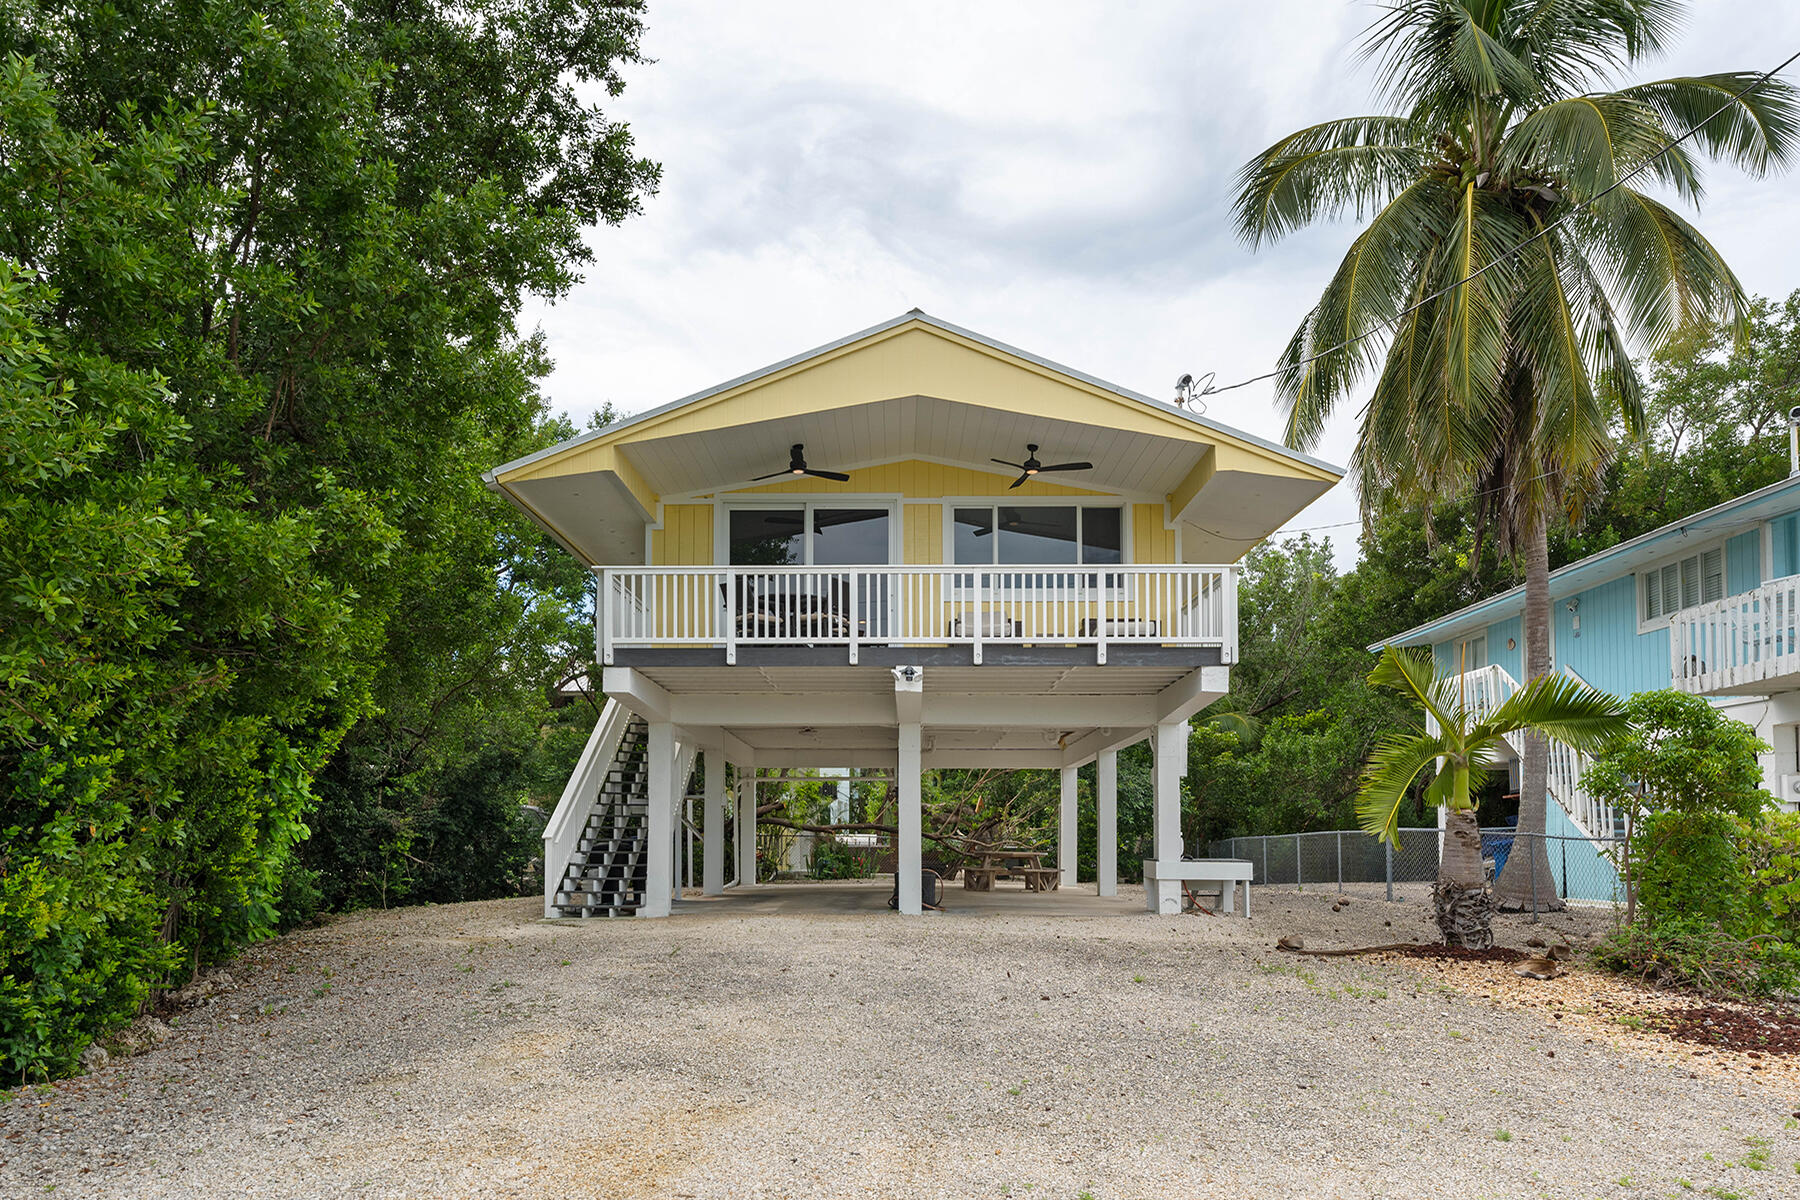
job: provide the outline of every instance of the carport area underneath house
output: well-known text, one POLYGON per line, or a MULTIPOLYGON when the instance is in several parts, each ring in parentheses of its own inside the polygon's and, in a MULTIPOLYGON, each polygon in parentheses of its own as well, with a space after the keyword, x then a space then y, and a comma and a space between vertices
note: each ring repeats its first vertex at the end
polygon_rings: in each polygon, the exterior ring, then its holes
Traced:
MULTIPOLYGON (((605 668, 605 691, 648 724, 652 858, 643 916, 671 913, 674 862, 658 853, 673 837, 675 746, 697 747, 703 773, 704 830, 724 829, 726 762, 737 767, 734 806, 738 812, 740 880, 755 877, 740 856, 754 844, 755 773, 763 769, 875 768, 893 772, 898 910, 921 913, 922 770, 937 768, 1057 769, 1061 777, 1056 864, 1064 894, 996 895, 995 902, 1091 903, 1117 898, 1117 751, 1147 739, 1155 751, 1152 861, 1181 861, 1180 786, 1186 771, 1187 719, 1228 688, 1228 667, 1185 650, 1131 663, 1045 662, 1015 665, 839 666, 787 663, 750 666, 665 665, 646 655, 633 665, 605 668), (1076 891, 1077 770, 1089 762, 1096 764, 1095 818, 1099 872, 1093 891, 1076 891)), ((1180 884, 1156 879, 1139 907, 1171 915, 1181 908, 1180 884)), ((722 864, 726 847, 708 842, 703 861, 722 864)), ((722 878, 709 873, 702 890, 713 897, 725 891, 722 878)))
MULTIPOLYGON (((690 893, 672 905, 672 915, 810 916, 825 917, 864 915, 887 911, 893 888, 892 876, 879 875, 865 880, 821 882, 779 882, 731 888, 714 897, 690 893)), ((981 917, 1111 917, 1147 914, 1139 889, 1127 885, 1125 895, 1099 896, 1089 884, 1034 893, 1018 885, 998 884, 990 891, 972 891, 953 881, 943 886, 941 916, 956 918, 981 917)))

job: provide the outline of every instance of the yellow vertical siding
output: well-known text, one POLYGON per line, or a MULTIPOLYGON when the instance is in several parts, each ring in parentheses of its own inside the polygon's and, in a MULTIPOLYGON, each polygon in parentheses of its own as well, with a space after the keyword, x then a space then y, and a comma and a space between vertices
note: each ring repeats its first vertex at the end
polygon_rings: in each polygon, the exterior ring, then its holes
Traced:
POLYGON ((1175 562, 1174 532, 1164 526, 1162 504, 1132 504, 1132 562, 1144 564, 1166 564, 1175 562))
POLYGON ((903 544, 904 562, 911 565, 935 565, 944 562, 943 535, 943 508, 941 504, 904 504, 903 544))
POLYGON ((710 565, 714 563, 714 507, 710 504, 664 505, 662 529, 654 531, 652 545, 654 565, 710 565))

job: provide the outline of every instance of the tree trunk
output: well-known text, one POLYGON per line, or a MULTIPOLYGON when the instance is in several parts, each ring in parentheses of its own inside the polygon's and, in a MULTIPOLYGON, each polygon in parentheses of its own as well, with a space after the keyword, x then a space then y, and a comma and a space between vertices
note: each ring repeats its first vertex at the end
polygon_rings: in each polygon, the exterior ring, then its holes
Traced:
POLYGON ((1491 919, 1493 903, 1487 888, 1477 818, 1473 808, 1459 809, 1447 806, 1439 875, 1434 891, 1435 917, 1441 933, 1447 944, 1479 949, 1492 945, 1491 919))
MULTIPOLYGON (((1553 911, 1565 907, 1557 895, 1545 838, 1549 800, 1547 792, 1548 747, 1541 735, 1524 730, 1517 828, 1514 844, 1495 887, 1497 904, 1501 911, 1553 911)), ((1527 682, 1552 673, 1552 640, 1546 517, 1536 517, 1526 539, 1526 589, 1523 625, 1527 682)))

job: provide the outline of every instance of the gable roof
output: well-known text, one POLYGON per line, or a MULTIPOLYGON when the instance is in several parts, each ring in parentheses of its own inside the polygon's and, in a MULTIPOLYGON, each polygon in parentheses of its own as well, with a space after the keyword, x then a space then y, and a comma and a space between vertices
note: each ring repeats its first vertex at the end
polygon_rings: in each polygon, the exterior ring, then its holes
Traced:
POLYGON ((1341 478, 1345 469, 1164 401, 1115 384, 943 320, 915 308, 886 321, 681 398, 584 433, 484 472, 483 478, 492 486, 498 478, 563 456, 591 442, 624 440, 670 415, 726 395, 911 324, 937 330, 1137 404, 1146 405, 1164 415, 1184 420, 1203 430, 1341 478))
MULTIPOLYGON (((1684 539, 1723 536, 1737 533, 1800 507, 1800 475, 1790 477, 1683 518, 1569 564, 1549 573, 1552 600, 1567 597, 1680 552, 1684 539)), ((1403 646, 1433 643, 1471 633, 1523 610, 1525 586, 1520 585, 1367 646, 1377 652, 1385 645, 1403 646)))
POLYGON ((645 525, 659 522, 662 504, 738 490, 786 462, 789 445, 804 442, 810 462, 850 472, 913 458, 998 472, 989 457, 1022 456, 1026 443, 1039 443, 1046 461, 1087 460, 1095 464, 1076 483, 1141 503, 1167 504, 1167 518, 1189 529, 1186 547, 1193 561, 1232 561, 1332 486, 1343 474, 1334 466, 1162 401, 1106 382, 915 311, 484 472, 486 482, 591 564, 643 562, 645 525))

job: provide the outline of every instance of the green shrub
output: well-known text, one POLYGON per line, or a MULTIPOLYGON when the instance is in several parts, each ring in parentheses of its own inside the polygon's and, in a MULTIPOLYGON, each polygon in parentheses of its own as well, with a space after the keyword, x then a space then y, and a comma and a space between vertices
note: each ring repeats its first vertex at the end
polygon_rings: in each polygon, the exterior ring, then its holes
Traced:
POLYGON ((1775 813, 1763 788, 1758 755, 1768 749, 1748 726, 1726 717, 1702 698, 1667 690, 1636 695, 1626 705, 1633 732, 1591 763, 1585 781, 1591 793, 1632 816, 1632 832, 1622 864, 1631 887, 1632 922, 1614 933, 1596 953, 1601 964, 1664 987, 1684 987, 1711 994, 1741 996, 1791 993, 1800 985, 1800 819, 1775 813))
POLYGON ((1763 789, 1758 755, 1769 750, 1748 725, 1727 717, 1702 698, 1667 689, 1634 695, 1625 705, 1632 732, 1594 760, 1584 775, 1584 784, 1592 795, 1631 813, 1668 812, 1727 814, 1751 821, 1765 811, 1771 800, 1763 789))
POLYGON ((1654 923, 1643 921, 1620 925, 1594 949, 1594 960, 1603 967, 1641 979, 1655 987, 1688 989, 1708 995, 1744 998, 1766 993, 1779 980, 1763 980, 1755 947, 1745 939, 1735 937, 1707 919, 1676 916, 1654 923))
POLYGON ((815 880, 865 879, 874 873, 878 852, 872 848, 846 846, 831 838, 821 838, 814 846, 809 864, 809 874, 815 880))
POLYGON ((1736 838, 1743 824, 1727 814, 1684 811, 1646 813, 1634 824, 1631 848, 1632 876, 1635 887, 1637 919, 1653 925, 1672 920, 1693 918, 1728 926, 1735 925, 1748 902, 1747 878, 1740 861, 1736 838))

